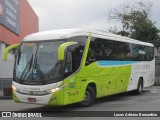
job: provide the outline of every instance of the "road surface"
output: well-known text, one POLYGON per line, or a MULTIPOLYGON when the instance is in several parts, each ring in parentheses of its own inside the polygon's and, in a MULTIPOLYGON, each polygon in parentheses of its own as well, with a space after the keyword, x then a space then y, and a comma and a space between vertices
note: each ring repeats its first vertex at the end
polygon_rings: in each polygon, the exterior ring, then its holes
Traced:
MULTIPOLYGON (((82 107, 77 104, 65 106, 63 107, 55 107, 40 105, 29 104, 15 103, 14 102, 11 98, 8 98, 0 97, 0 111, 19 111, 23 112, 28 111, 34 111, 36 112, 41 111, 45 111, 52 112, 55 114, 60 114, 55 112, 60 111, 102 111, 160 111, 160 86, 151 86, 153 87, 145 88, 142 94, 138 95, 136 95, 132 93, 125 93, 111 96, 100 98, 96 100, 95 104, 90 107, 82 107)), ((86 118, 82 117, 84 118, 77 118, 75 119, 80 120, 87 119, 88 120, 92 118, 86 118)), ((151 118, 154 119, 160 119, 160 118, 151 118)), ((68 119, 64 117, 63 119, 68 119)), ((72 119, 74 118, 76 117, 72 117, 72 119)))

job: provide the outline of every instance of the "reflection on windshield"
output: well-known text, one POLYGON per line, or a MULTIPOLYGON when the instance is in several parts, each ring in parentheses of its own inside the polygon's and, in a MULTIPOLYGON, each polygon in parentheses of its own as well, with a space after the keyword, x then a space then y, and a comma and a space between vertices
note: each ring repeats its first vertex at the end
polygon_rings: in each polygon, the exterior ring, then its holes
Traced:
POLYGON ((33 56, 33 50, 34 44, 30 46, 30 45, 25 43, 23 44, 22 44, 20 49, 19 52, 19 53, 16 60, 16 77, 19 78, 21 77, 22 73, 26 72, 24 70, 28 67, 27 64, 29 65, 29 63, 33 57, 32 54, 33 56))
POLYGON ((48 73, 53 67, 57 62, 57 48, 58 50, 57 46, 59 46, 59 43, 53 43, 47 42, 45 43, 40 43, 38 49, 36 56, 37 62, 37 63, 41 69, 44 74, 48 73))
POLYGON ((59 77, 60 73, 60 66, 57 61, 57 53, 58 47, 64 42, 62 41, 56 41, 52 42, 48 42, 32 43, 23 43, 20 48, 19 51, 19 53, 16 59, 15 70, 15 76, 16 78, 24 81, 27 80, 27 81, 34 80, 42 81, 59 77))

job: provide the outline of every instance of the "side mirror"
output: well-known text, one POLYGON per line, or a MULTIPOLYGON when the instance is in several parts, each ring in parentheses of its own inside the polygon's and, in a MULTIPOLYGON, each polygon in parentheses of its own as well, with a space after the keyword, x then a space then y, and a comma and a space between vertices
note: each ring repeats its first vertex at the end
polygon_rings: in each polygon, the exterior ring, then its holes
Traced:
POLYGON ((10 46, 5 49, 3 58, 6 62, 8 58, 8 55, 9 51, 15 48, 19 47, 19 44, 15 44, 10 46))
POLYGON ((58 49, 58 61, 60 61, 64 60, 64 58, 65 54, 64 56, 65 50, 66 48, 72 45, 78 44, 78 42, 66 42, 62 44, 61 44, 58 49))

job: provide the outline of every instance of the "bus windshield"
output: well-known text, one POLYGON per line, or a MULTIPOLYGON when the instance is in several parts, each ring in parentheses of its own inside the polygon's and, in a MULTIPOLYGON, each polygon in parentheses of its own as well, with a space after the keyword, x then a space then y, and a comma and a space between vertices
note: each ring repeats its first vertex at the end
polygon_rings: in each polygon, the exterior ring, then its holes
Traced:
POLYGON ((62 68, 60 64, 57 59, 58 55, 58 47, 65 41, 52 41, 50 42, 32 42, 22 43, 22 44, 19 49, 18 52, 15 63, 14 76, 19 82, 24 83, 26 82, 27 84, 31 82, 28 81, 38 81, 44 83, 45 83, 46 80, 52 80, 53 83, 53 78, 57 83, 57 79, 62 75, 59 73, 63 73, 61 71, 62 68))

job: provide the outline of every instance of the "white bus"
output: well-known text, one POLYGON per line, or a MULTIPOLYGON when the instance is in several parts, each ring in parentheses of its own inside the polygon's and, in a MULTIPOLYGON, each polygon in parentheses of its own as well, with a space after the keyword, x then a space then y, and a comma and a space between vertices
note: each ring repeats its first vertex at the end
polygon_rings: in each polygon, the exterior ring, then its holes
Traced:
POLYGON ((57 106, 65 105, 80 102, 83 106, 88 106, 94 103, 95 99, 101 97, 134 90, 138 93, 141 93, 144 87, 148 87, 154 84, 155 70, 154 47, 151 43, 142 42, 140 41, 116 35, 104 33, 96 31, 81 30, 75 29, 70 29, 68 30, 65 29, 61 30, 56 30, 36 33, 25 37, 20 45, 14 45, 10 46, 5 50, 4 59, 7 60, 8 51, 14 48, 18 47, 15 57, 15 62, 13 76, 13 98, 15 102, 28 103, 43 104, 57 106))

